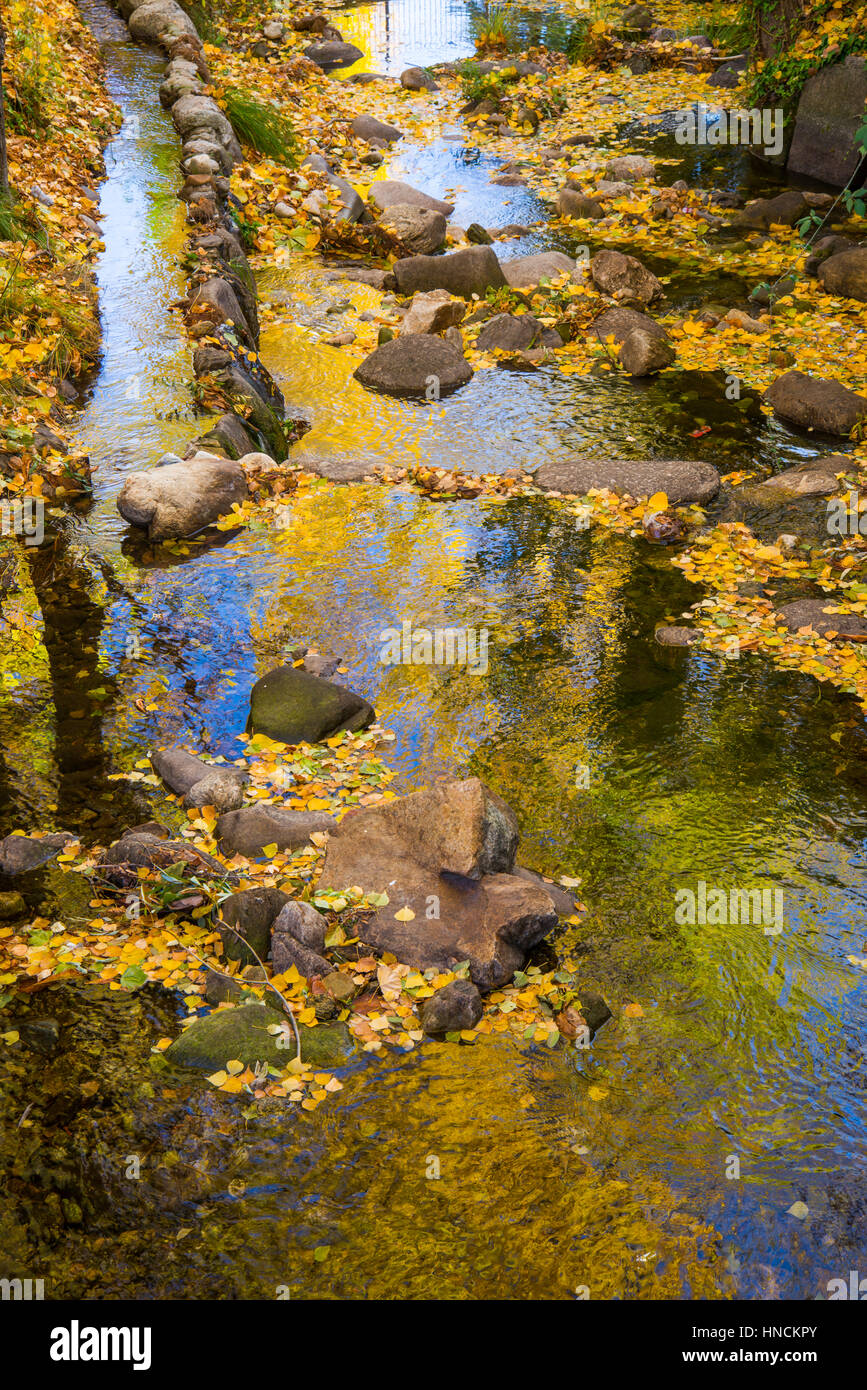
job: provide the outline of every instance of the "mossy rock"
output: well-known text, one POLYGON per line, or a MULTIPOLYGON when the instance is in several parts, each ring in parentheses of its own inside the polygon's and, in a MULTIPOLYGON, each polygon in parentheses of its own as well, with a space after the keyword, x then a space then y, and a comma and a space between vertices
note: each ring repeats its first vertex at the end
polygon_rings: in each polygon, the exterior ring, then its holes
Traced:
MULTIPOLYGON (((196 1020, 167 1048, 164 1057, 175 1065, 212 1072, 223 1068, 228 1060, 237 1060, 250 1067, 261 1061, 282 1070, 297 1053, 293 1035, 288 1046, 278 1047, 278 1035, 267 1032, 269 1026, 287 1022, 284 1014, 263 1004, 251 1003, 230 1009, 223 1009, 196 1020)), ((340 1023, 312 1028, 299 1024, 303 1060, 317 1067, 344 1065, 352 1053, 352 1038, 345 1025, 340 1023)))
POLYGON ((257 680, 252 689, 248 732, 264 734, 272 739, 291 744, 314 743, 339 731, 359 732, 371 724, 375 716, 373 708, 361 697, 351 690, 306 671, 283 665, 257 680))

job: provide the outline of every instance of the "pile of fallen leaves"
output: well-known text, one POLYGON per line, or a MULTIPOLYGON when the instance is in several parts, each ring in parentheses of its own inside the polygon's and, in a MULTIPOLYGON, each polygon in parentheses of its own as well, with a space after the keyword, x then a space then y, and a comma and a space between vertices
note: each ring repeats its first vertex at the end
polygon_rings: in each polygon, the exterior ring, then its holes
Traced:
POLYGON ((0 488, 10 494, 62 499, 89 490, 86 459, 69 457, 63 428, 69 418, 60 385, 63 378, 75 378, 96 362, 100 343, 97 305, 91 265, 101 244, 96 226, 95 186, 103 175, 102 149, 117 124, 117 110, 106 94, 98 44, 71 0, 16 0, 4 7, 8 57, 5 74, 11 202, 0 210, 0 488))

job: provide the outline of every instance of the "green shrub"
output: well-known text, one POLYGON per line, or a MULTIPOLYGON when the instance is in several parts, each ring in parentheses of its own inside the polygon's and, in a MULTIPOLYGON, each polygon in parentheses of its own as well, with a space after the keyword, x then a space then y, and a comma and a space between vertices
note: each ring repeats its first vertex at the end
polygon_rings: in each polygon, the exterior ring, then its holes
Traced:
POLYGON ((298 142, 292 123, 274 107, 263 103, 239 90, 231 88, 224 91, 222 103, 239 139, 261 154, 293 167, 297 165, 299 158, 298 142))

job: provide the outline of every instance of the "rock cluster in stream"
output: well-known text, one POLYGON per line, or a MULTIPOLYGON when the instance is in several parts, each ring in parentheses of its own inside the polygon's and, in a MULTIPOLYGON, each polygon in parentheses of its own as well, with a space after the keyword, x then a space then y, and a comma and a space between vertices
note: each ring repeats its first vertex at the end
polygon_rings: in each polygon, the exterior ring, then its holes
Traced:
POLYGON ((193 535, 210 525, 248 495, 246 475, 239 461, 258 454, 276 462, 284 458, 290 444, 310 427, 305 418, 291 416, 280 391, 257 356, 259 329, 255 283, 230 212, 229 174, 242 152, 228 117, 204 89, 210 78, 203 47, 193 22, 175 0, 115 0, 135 39, 160 46, 169 58, 158 97, 169 110, 182 143, 183 186, 179 195, 186 204, 195 269, 191 273, 184 315, 195 344, 193 370, 208 398, 222 402, 224 411, 205 436, 189 446, 187 459, 167 455, 155 469, 129 474, 118 497, 118 510, 131 525, 147 531, 150 541, 193 535))

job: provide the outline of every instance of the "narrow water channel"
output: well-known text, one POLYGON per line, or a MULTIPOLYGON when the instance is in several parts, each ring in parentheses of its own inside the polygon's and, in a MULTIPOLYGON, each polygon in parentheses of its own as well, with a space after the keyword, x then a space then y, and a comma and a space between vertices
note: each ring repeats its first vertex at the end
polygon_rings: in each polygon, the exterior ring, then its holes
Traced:
MULTIPOLYGON (((284 531, 252 530, 171 557, 129 546, 112 502, 125 472, 190 439, 188 352, 168 306, 182 287, 176 260, 183 242, 171 124, 153 102, 160 65, 97 0, 85 0, 124 119, 100 196, 106 247, 98 267, 106 354, 80 429, 95 466, 96 504, 74 525, 64 553, 98 621, 63 632, 66 662, 109 692, 87 706, 90 742, 102 755, 65 805, 64 828, 86 830, 99 779, 175 736, 236 757, 251 684, 298 637, 343 655, 350 679, 396 736, 391 757, 406 790, 445 775, 479 774, 517 810, 526 864, 581 878, 588 919, 574 937, 588 976, 613 1003, 638 998, 644 1016, 612 1020, 587 1052, 553 1051, 499 1037, 470 1048, 429 1044, 407 1055, 367 1056, 348 1072, 344 1091, 316 1113, 253 1117, 233 1128, 213 1096, 195 1083, 129 1100, 132 1130, 193 1165, 201 1184, 167 1190, 164 1210, 129 1192, 114 1204, 127 1233, 88 1260, 74 1235, 54 1255, 56 1296, 267 1297, 284 1284, 294 1297, 559 1297, 587 1284, 595 1297, 812 1298, 864 1258, 867 1218, 864 1193, 865 975, 846 959, 864 954, 867 751, 848 726, 850 707, 809 678, 698 653, 674 660, 652 644, 653 625, 696 596, 659 549, 597 529, 575 530, 574 519, 543 500, 433 504, 414 494, 354 486, 297 498, 284 531), (488 628, 488 671, 381 667, 379 632, 411 615, 417 624, 488 628), (786 930, 674 924, 675 893, 700 881, 783 890, 786 930), (197 1232, 180 1261, 172 1251, 178 1216, 197 1232), (310 1261, 310 1249, 329 1245, 327 1266, 310 1261), (144 656, 126 657, 131 632, 144 656)), ((496 469, 589 450, 720 458, 689 439, 695 408, 672 406, 669 378, 644 386, 557 374, 483 373, 436 412, 362 393, 339 354, 315 342, 328 303, 350 291, 324 262, 304 256, 261 273, 262 295, 286 306, 262 335, 262 358, 315 425, 304 447, 496 469)), ((34 658, 16 688, 0 696, 0 722, 9 747, 9 825, 57 823, 62 743, 52 723, 60 655, 51 669, 34 658)), ((417 7, 402 1, 347 10, 340 27, 365 50, 364 66, 390 70, 469 52, 464 6, 444 0, 442 31, 416 31, 417 7)), ((523 192, 489 185, 490 168, 458 142, 400 148, 390 170, 436 192, 459 188, 457 218, 542 220, 523 192)), ((796 456, 801 446, 766 421, 738 418, 725 444, 733 467, 796 456)), ((153 1033, 139 1017, 141 1066, 153 1033)))

